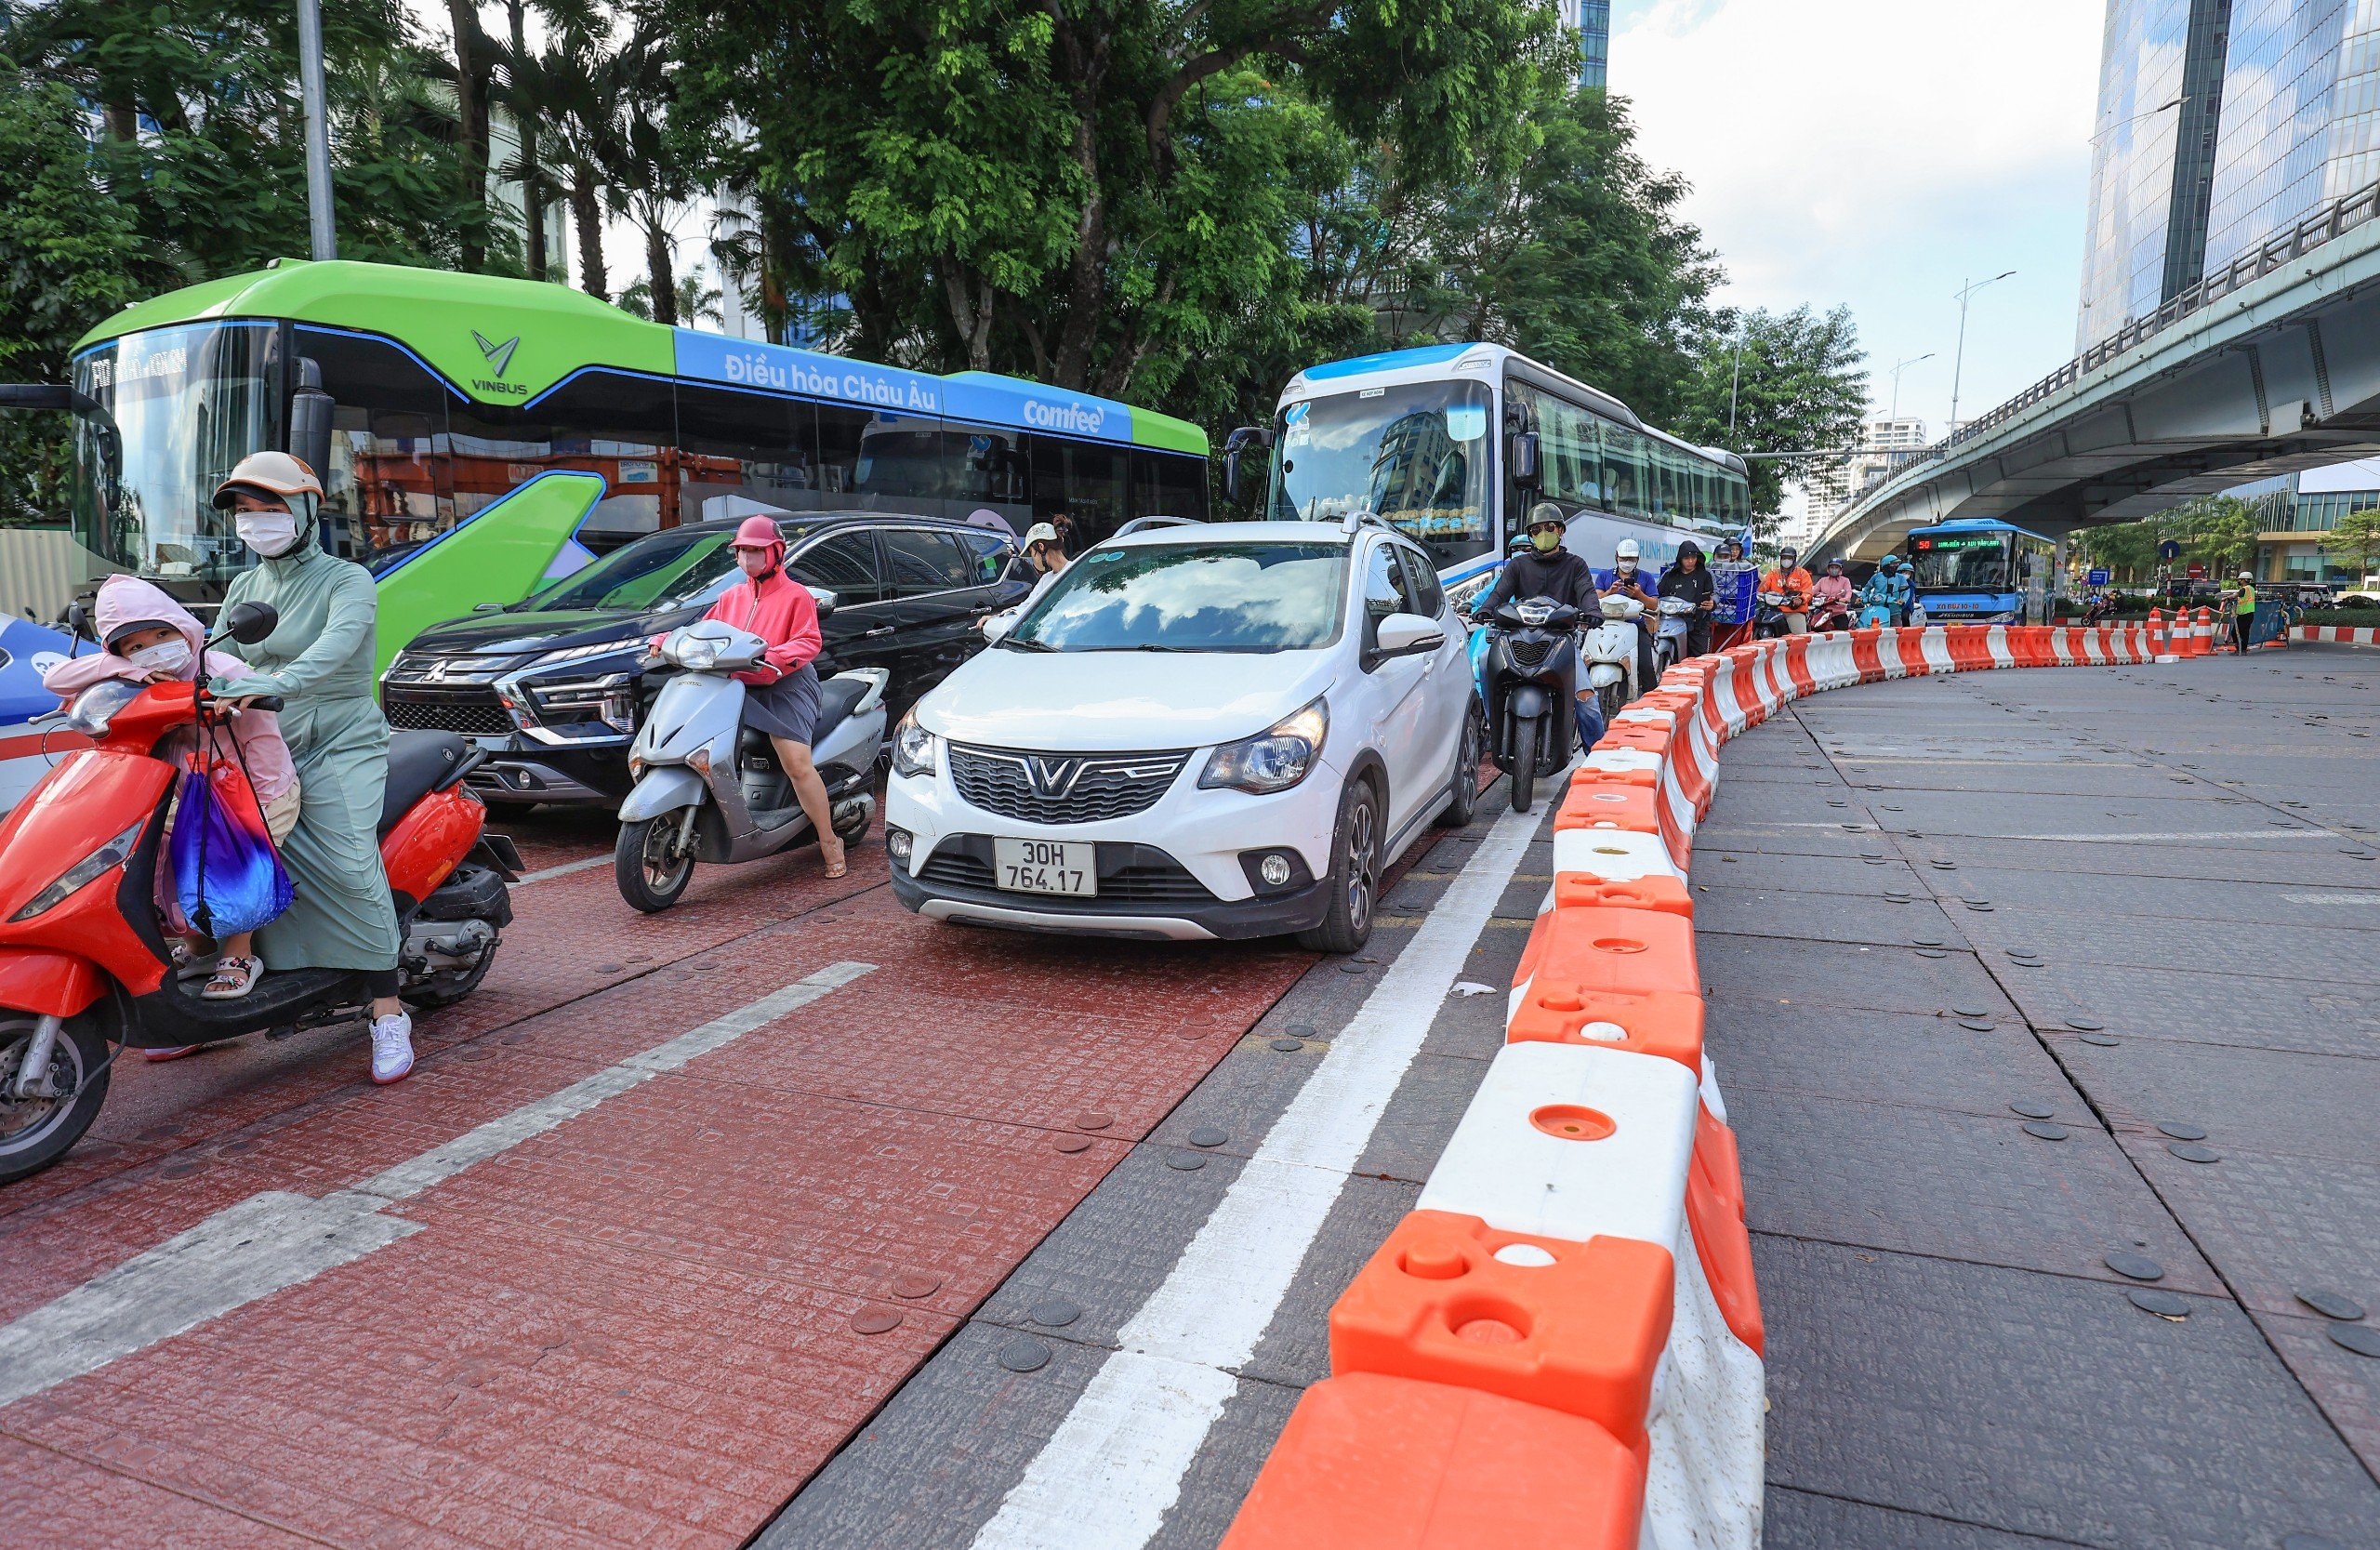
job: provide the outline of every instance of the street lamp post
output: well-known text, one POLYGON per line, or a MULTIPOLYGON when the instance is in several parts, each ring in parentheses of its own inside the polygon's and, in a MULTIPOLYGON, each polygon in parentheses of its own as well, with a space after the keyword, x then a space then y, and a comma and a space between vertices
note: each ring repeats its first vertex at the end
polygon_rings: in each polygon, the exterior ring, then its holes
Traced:
POLYGON ((2009 271, 1981 281, 1968 281, 1957 295, 1961 309, 1957 348, 1954 359, 1954 374, 1950 422, 1946 434, 1955 434, 1959 427, 1958 408, 1963 368, 1964 338, 1969 303, 1974 293, 1998 281, 2011 276, 2016 272, 2009 271))
POLYGON ((320 0, 297 0, 300 85, 304 121, 305 161, 311 231, 311 256, 319 262, 337 258, 337 252, 329 156, 320 8, 320 0))
POLYGON ((1930 352, 1904 360, 1889 368, 1893 385, 1891 403, 1891 407, 1888 411, 1888 418, 1897 418, 1898 383, 1902 373, 1908 366, 1935 357, 1936 352, 1930 352))
POLYGON ((1736 427, 1741 356, 1745 337, 1745 327, 1739 316, 1738 337, 1735 344, 1733 366, 1731 372, 1730 404, 1728 426, 1729 436, 1732 441, 1736 427))

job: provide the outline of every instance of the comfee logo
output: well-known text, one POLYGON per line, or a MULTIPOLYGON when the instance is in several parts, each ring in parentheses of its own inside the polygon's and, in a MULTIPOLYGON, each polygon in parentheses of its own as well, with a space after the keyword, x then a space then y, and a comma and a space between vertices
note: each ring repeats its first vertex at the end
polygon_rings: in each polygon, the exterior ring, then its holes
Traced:
POLYGON ((476 330, 472 330, 472 337, 477 347, 495 373, 494 378, 473 378, 472 387, 484 393, 515 397, 527 397, 527 387, 502 380, 520 344, 520 336, 516 335, 499 344, 476 330))
POLYGON ((1053 403, 1027 397, 1022 416, 1027 424, 1043 429, 1095 435, 1103 432, 1107 413, 1105 409, 1070 402, 1053 403))

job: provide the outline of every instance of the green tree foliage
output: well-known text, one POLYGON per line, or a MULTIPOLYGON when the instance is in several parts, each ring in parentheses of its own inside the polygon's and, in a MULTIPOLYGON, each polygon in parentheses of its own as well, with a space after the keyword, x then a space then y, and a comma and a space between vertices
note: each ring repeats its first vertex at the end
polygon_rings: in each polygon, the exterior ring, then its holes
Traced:
MULTIPOLYGON (((0 164, 0 380, 60 382, 68 351, 91 320, 139 298, 141 267, 138 231, 130 210, 109 195, 93 175, 82 109, 73 92, 59 82, 33 83, 0 68, 0 141, 14 152, 0 164)), ((0 524, 54 521, 64 507, 68 420, 64 414, 0 413, 0 524)))
POLYGON ((2168 516, 2169 531, 2182 544, 2184 561, 2204 563, 2212 578, 2234 576, 2251 560, 2260 525, 2254 504, 2230 496, 2196 497, 2174 509, 2168 516))
POLYGON ((2347 564, 2352 572, 2352 580, 2359 584, 2374 569, 2375 561, 2380 561, 2380 510, 2365 509, 2349 512, 2340 517, 2333 530, 2322 537, 2320 547, 2323 551, 2347 564))
MULTIPOLYGON (((1698 443, 1748 452, 1775 452, 1857 445, 1867 406, 1867 377, 1853 319, 1844 306, 1819 314, 1804 306, 1784 313, 1721 311, 1699 336, 1668 428, 1698 443)), ((1751 462, 1752 510, 1758 517, 1774 518, 1780 503, 1788 465, 1765 459, 1751 462)))

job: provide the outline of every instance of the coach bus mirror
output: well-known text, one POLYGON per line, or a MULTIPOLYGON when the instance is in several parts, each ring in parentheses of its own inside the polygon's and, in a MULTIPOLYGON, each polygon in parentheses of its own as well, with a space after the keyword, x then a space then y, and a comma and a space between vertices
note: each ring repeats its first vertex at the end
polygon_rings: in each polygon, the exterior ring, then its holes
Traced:
POLYGON ((1226 438, 1223 483, 1226 500, 1236 505, 1242 500, 1241 463, 1243 451, 1248 448, 1269 449, 1273 444, 1273 433, 1269 429, 1244 425, 1232 431, 1226 438))
POLYGON ((1540 482, 1540 447, 1539 432, 1533 431, 1515 431, 1509 434, 1508 456, 1513 484, 1525 488, 1536 488, 1540 482))
POLYGON ((289 451, 311 468, 318 479, 327 481, 330 464, 331 444, 336 401, 322 389, 320 366, 313 359, 298 358, 298 384, 293 391, 290 413, 289 451))

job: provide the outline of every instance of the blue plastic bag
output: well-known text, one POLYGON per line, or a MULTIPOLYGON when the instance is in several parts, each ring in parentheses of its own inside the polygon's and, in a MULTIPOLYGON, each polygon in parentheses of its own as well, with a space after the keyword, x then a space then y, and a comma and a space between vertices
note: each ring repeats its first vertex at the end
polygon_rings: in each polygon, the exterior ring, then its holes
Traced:
POLYGON ((217 760, 182 773, 170 847, 178 908, 192 926, 216 939, 253 930, 284 911, 295 890, 268 832, 260 807, 244 773, 229 762, 217 760))

